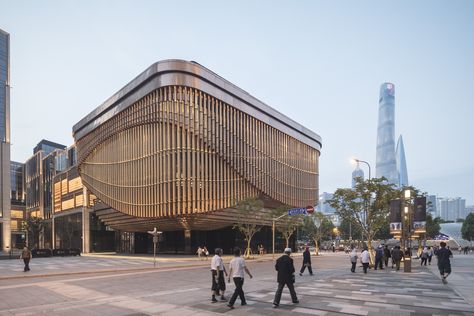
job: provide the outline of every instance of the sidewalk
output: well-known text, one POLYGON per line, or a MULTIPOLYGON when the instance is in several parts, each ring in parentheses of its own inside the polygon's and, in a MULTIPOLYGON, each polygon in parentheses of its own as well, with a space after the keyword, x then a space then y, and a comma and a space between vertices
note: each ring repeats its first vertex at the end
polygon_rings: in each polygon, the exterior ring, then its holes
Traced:
MULTIPOLYGON (((23 261, 19 259, 3 260, 0 261, 0 280, 19 278, 45 277, 66 275, 121 272, 142 270, 165 269, 188 267, 203 267, 210 266, 211 257, 199 259, 197 256, 175 255, 156 255, 156 268, 154 265, 155 260, 152 255, 145 254, 141 255, 129 255, 110 253, 94 253, 92 254, 86 254, 76 257, 61 257, 33 258, 30 262, 31 271, 27 272, 23 272, 23 261)), ((266 261, 273 260, 271 254, 260 256, 256 255, 246 260, 250 262, 255 261, 266 261)), ((225 255, 223 258, 224 262, 229 262, 233 256, 225 255)), ((295 253, 295 257, 302 256, 295 253)))

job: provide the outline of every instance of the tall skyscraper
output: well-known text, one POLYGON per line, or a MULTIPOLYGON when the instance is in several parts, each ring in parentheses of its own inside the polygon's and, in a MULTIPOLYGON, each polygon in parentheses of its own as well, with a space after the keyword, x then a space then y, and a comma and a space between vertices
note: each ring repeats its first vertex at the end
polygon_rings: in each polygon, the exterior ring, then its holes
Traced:
POLYGON ((397 143, 396 152, 396 159, 398 178, 398 187, 403 188, 401 187, 408 186, 409 182, 408 181, 408 175, 404 148, 403 139, 401 135, 400 135, 397 143))
POLYGON ((389 182, 398 185, 398 176, 395 152, 395 86, 391 83, 383 83, 380 89, 379 108, 376 155, 376 178, 384 177, 387 178, 389 182))
POLYGON ((0 238, 2 238, 0 243, 3 251, 8 251, 11 246, 11 221, 10 180, 10 75, 9 52, 9 34, 0 29, 0 238))
POLYGON ((360 167, 359 163, 357 163, 356 168, 352 173, 352 189, 354 189, 356 185, 356 178, 360 178, 364 179, 364 173, 362 169, 360 167))

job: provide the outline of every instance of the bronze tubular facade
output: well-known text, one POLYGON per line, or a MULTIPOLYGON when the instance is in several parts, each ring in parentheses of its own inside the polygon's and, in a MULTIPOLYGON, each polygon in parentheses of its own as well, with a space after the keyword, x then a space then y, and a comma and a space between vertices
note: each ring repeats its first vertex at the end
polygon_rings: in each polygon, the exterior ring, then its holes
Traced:
POLYGON ((230 225, 235 217, 232 207, 245 198, 263 196, 279 203, 294 206, 315 205, 318 195, 318 164, 321 142, 320 137, 275 111, 228 82, 196 63, 172 60, 155 64, 74 127, 78 156, 78 169, 84 184, 105 206, 96 212, 108 225, 121 230, 145 230, 159 224, 161 230, 190 229, 213 229, 230 225))

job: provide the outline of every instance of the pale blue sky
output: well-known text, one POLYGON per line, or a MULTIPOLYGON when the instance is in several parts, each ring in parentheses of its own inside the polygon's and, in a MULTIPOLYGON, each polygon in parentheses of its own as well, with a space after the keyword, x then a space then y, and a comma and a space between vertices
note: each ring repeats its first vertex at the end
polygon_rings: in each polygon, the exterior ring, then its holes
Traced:
POLYGON ((0 27, 11 34, 12 122, 12 160, 25 161, 32 153, 33 146, 43 138, 68 145, 72 144, 72 126, 151 64, 161 59, 176 58, 196 61, 247 91, 259 99, 322 136, 323 145, 320 163, 320 192, 350 185, 353 166, 348 162, 352 156, 369 161, 375 175, 375 149, 379 86, 388 80, 396 85, 396 134, 403 134, 410 183, 425 191, 442 196, 461 196, 467 198, 467 204, 474 204, 474 94, 474 1, 31 1, 0 0, 0 27))

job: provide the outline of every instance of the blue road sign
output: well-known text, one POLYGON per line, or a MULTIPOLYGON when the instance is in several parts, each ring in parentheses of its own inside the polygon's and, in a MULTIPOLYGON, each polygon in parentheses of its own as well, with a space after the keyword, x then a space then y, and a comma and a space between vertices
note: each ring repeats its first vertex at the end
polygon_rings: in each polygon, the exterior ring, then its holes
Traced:
POLYGON ((288 210, 288 214, 289 216, 296 215, 307 214, 307 209, 305 208, 292 208, 294 209, 290 209, 288 210))

